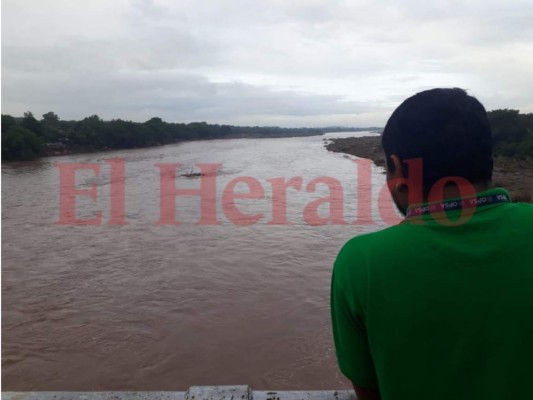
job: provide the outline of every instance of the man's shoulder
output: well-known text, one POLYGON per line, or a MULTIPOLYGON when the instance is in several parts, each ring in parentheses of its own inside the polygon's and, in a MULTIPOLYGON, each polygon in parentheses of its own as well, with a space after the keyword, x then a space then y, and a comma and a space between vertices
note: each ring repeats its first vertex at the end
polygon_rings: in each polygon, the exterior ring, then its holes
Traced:
POLYGON ((372 232, 367 233, 356 236, 348 240, 345 244, 345 246, 365 246, 374 243, 380 243, 389 239, 393 237, 401 237, 406 231, 410 229, 410 224, 404 221, 399 224, 387 227, 383 229, 372 232))
POLYGON ((519 213, 523 213, 528 216, 531 217, 533 216, 533 203, 529 203, 519 202, 517 203, 512 203, 509 205, 515 212, 519 213))
POLYGON ((401 241, 406 239, 407 231, 410 229, 409 224, 401 223, 378 231, 356 236, 348 240, 342 247, 338 254, 337 261, 340 262, 347 260, 352 260, 355 258, 364 258, 365 255, 376 251, 383 251, 388 248, 401 241))
POLYGON ((505 216, 507 224, 506 225, 515 229, 518 227, 520 227, 525 230, 533 228, 533 204, 519 202, 521 203, 511 203, 506 205, 505 208, 506 211, 505 216))
MULTIPOLYGON (((430 240, 439 240, 442 234, 449 233, 451 229, 455 233, 472 234, 477 233, 479 228, 458 231, 444 224, 436 222, 413 222, 405 221, 399 224, 374 232, 359 235, 351 238, 342 246, 337 256, 336 264, 349 265, 350 269, 356 265, 367 264, 372 260, 378 260, 386 263, 395 261, 390 257, 411 257, 413 254, 412 247, 422 245, 430 240)), ((494 221, 498 228, 504 230, 508 229, 529 231, 533 225, 533 204, 525 203, 510 203, 494 209, 495 213, 480 213, 484 216, 478 222, 494 221)), ((485 225, 486 229, 495 227, 491 225, 485 225)), ((472 219, 472 223, 476 224, 476 219, 472 219)))

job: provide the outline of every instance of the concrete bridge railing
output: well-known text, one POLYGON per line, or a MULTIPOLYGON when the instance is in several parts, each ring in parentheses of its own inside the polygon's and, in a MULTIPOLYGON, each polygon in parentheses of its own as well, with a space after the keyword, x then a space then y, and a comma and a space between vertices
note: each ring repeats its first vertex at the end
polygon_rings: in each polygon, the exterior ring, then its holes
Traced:
POLYGON ((326 391, 255 391, 245 384, 237 386, 194 386, 183 392, 160 391, 132 392, 14 392, 2 392, 2 400, 357 400, 353 390, 326 391))

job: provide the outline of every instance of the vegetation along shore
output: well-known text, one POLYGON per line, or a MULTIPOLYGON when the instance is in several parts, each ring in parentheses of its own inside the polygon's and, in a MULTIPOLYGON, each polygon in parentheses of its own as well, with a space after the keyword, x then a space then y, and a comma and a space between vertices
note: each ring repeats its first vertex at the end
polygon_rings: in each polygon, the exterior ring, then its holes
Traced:
POLYGON ((114 150, 140 148, 194 140, 241 138, 267 138, 307 136, 320 135, 326 132, 336 132, 370 130, 375 128, 357 128, 335 127, 311 128, 252 127, 212 124, 204 122, 180 123, 169 123, 156 116, 145 122, 136 122, 117 119, 105 121, 95 114, 78 121, 62 120, 53 112, 47 112, 40 121, 30 112, 26 112, 23 117, 16 118, 9 115, 2 115, 2 161, 30 160, 38 157, 107 150, 114 150))
MULTIPOLYGON (((495 164, 493 179, 494 185, 507 188, 514 201, 533 202, 533 114, 520 114, 518 110, 494 110, 488 113, 493 133, 495 164)), ((330 151, 344 153, 363 158, 371 159, 378 166, 384 167, 385 163, 380 137, 346 138, 332 139, 326 143, 326 148, 330 151)))

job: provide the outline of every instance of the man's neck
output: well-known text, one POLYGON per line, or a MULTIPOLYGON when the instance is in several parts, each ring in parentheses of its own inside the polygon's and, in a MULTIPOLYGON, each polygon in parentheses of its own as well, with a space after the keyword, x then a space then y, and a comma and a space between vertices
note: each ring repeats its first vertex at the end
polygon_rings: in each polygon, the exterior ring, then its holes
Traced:
POLYGON ((472 186, 474 189, 476 194, 489 190, 492 186, 491 182, 486 183, 470 184, 469 183, 468 187, 463 187, 455 185, 447 185, 444 189, 444 199, 457 198, 463 197, 467 193, 472 193, 472 186))

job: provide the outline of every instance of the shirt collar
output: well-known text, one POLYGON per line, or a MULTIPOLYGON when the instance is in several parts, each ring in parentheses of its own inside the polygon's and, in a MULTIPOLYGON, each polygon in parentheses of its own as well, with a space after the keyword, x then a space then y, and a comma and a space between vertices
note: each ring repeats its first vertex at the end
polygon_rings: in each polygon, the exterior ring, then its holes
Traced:
POLYGON ((478 193, 474 196, 450 198, 435 202, 426 202, 408 207, 406 214, 406 221, 434 219, 450 218, 458 215, 471 214, 510 202, 511 198, 507 190, 497 187, 478 193))

